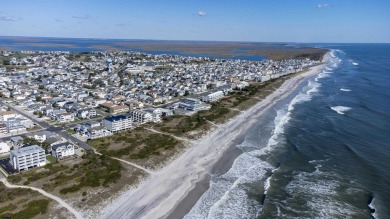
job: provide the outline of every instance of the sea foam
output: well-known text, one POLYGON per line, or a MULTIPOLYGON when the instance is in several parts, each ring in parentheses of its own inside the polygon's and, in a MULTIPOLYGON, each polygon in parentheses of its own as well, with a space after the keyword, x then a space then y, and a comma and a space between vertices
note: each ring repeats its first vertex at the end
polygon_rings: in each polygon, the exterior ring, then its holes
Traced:
POLYGON ((350 204, 340 201, 340 196, 347 196, 351 198, 356 196, 360 196, 364 194, 364 191, 357 185, 353 182, 344 180, 341 175, 331 172, 323 171, 321 163, 324 161, 311 162, 316 170, 312 172, 302 172, 298 171, 293 173, 292 179, 286 187, 286 191, 290 196, 282 203, 280 203, 279 207, 285 210, 303 215, 299 218, 360 218, 367 215, 366 211, 350 204))
POLYGON ((335 106, 330 108, 339 114, 344 115, 345 113, 346 112, 352 109, 351 107, 341 106, 335 106))

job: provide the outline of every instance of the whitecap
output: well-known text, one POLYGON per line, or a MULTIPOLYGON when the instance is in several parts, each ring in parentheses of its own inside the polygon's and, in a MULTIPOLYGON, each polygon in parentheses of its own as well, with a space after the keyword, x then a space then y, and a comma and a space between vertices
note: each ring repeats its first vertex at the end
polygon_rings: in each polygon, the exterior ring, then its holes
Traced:
POLYGON ((290 196, 281 206, 283 209, 297 213, 305 213, 307 214, 301 218, 347 218, 352 215, 366 215, 366 213, 362 210, 353 205, 340 200, 340 194, 343 196, 353 196, 360 195, 364 192, 353 183, 349 182, 347 185, 354 188, 354 193, 349 193, 343 188, 348 181, 343 180, 339 175, 331 172, 326 172, 321 170, 321 165, 317 164, 315 167, 317 171, 311 172, 301 172, 299 171, 295 172, 290 182, 286 187, 286 191, 290 196), (296 206, 297 200, 302 200, 304 203, 296 206), (310 212, 310 217, 307 213, 310 212))
POLYGON ((330 108, 339 114, 343 115, 346 112, 352 109, 351 107, 341 106, 335 106, 330 108))
POLYGON ((340 91, 348 92, 352 91, 350 89, 342 88, 340 88, 340 91))
POLYGON ((353 65, 358 66, 359 64, 355 62, 352 62, 353 65))
POLYGON ((374 219, 377 218, 376 208, 374 202, 375 202, 375 198, 373 198, 369 204, 368 206, 371 212, 371 216, 372 215, 374 219))

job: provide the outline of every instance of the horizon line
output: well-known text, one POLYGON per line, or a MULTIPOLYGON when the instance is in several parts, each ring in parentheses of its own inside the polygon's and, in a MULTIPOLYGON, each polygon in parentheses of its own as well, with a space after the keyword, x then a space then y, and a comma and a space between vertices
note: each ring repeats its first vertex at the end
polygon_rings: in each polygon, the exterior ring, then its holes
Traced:
POLYGON ((224 40, 197 40, 169 39, 141 39, 119 38, 107 38, 73 37, 68 37, 46 36, 14 36, 0 35, 0 38, 12 37, 17 38, 43 38, 64 39, 76 39, 97 40, 122 40, 143 41, 155 41, 188 42, 206 42, 227 43, 257 43, 278 44, 282 43, 284 44, 288 43, 299 44, 390 44, 390 42, 305 42, 283 41, 253 41, 231 40, 230 41, 224 40))

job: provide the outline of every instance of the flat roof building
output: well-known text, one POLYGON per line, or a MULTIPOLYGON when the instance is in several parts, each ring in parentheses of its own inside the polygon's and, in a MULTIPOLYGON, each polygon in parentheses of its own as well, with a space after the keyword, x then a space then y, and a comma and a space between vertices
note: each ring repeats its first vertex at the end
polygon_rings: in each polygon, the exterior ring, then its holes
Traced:
POLYGON ((31 146, 25 147, 10 151, 10 161, 12 165, 15 169, 19 171, 23 170, 27 170, 31 168, 36 167, 44 166, 46 163, 45 150, 40 147, 37 145, 33 145, 31 146))

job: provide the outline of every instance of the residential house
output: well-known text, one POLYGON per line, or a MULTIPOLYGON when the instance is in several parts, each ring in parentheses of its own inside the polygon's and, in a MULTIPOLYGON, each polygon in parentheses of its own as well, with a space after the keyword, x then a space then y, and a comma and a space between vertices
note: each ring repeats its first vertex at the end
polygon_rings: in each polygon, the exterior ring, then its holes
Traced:
POLYGON ((4 153, 8 153, 10 151, 10 147, 7 143, 3 142, 1 142, 0 145, 0 154, 4 153))
POLYGON ((11 143, 14 148, 16 149, 22 146, 23 142, 23 138, 20 136, 14 136, 16 137, 11 137, 10 140, 11 143))
POLYGON ((107 136, 112 135, 112 133, 104 127, 98 126, 99 127, 94 127, 88 128, 86 133, 87 137, 87 139, 94 139, 107 136))
POLYGON ((56 121, 60 123, 70 122, 74 121, 74 114, 70 112, 69 113, 67 112, 68 113, 64 113, 58 114, 56 116, 56 121))
POLYGON ((5 123, 0 123, 0 134, 4 134, 8 133, 7 126, 5 123))
POLYGON ((81 109, 77 111, 77 114, 76 114, 79 119, 83 119, 95 117, 97 114, 96 115, 96 110, 92 108, 84 108, 86 109, 81 109))
POLYGON ((71 156, 75 155, 74 145, 68 142, 64 142, 66 143, 57 144, 52 147, 51 152, 52 156, 56 157, 58 159, 62 159, 71 156))

